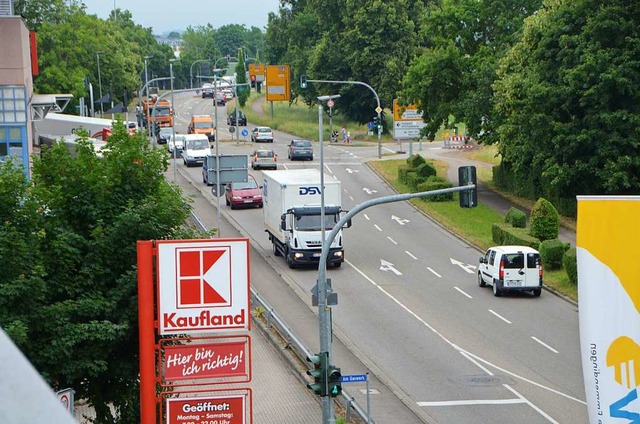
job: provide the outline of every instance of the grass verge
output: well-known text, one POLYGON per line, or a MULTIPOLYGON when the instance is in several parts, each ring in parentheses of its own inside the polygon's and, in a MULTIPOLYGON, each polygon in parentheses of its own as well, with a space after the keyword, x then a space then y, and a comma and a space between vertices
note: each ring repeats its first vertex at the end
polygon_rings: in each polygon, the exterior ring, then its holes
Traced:
MULTIPOLYGON (((481 249, 485 250, 494 245, 491 228, 494 223, 504 222, 503 215, 481 204, 474 208, 460 208, 456 193, 452 202, 431 202, 420 199, 412 199, 411 201, 416 207, 449 230, 481 249)), ((398 180, 397 170, 400 165, 406 164, 405 159, 397 160, 372 161, 367 163, 386 180, 398 193, 406 193, 410 192, 409 188, 398 180)), ((577 302, 577 287, 570 282, 564 270, 552 271, 545 270, 545 283, 548 287, 577 302)), ((446 175, 447 163, 426 159, 433 164, 440 176, 446 175)))

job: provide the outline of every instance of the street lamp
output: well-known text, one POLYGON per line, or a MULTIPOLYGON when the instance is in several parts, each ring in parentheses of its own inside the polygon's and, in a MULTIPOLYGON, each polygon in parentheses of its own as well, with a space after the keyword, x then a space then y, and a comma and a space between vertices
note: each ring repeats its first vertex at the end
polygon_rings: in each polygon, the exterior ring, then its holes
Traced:
MULTIPOLYGON (((203 59, 197 60, 192 63, 190 67, 190 88, 193 88, 193 67, 196 63, 203 62, 209 62, 212 60, 209 58, 207 59, 203 59)), ((202 85, 202 84, 203 83, 199 84, 202 85)))
MULTIPOLYGON (((317 285, 318 289, 318 299, 320 350, 322 352, 327 352, 329 361, 331 361, 331 325, 330 316, 328 311, 327 296, 326 261, 319 264, 317 285)), ((323 251, 326 241, 325 228, 324 168, 323 145, 323 109, 322 102, 333 103, 333 100, 342 97, 338 94, 332 95, 318 96, 319 130, 320 154, 321 218, 321 240, 323 251)), ((325 395, 322 400, 323 423, 333 422, 334 418, 333 407, 331 397, 325 395)))
POLYGON ((173 63, 179 61, 179 59, 169 59, 170 65, 170 72, 171 94, 171 105, 172 123, 173 121, 172 127, 172 131, 173 151, 173 162, 174 180, 174 184, 176 181, 176 154, 177 148, 176 150, 175 129, 175 113, 174 98, 173 69, 173 63))
POLYGON ((99 82, 100 105, 101 113, 101 118, 103 114, 103 112, 102 93, 101 77, 100 70, 100 56, 98 56, 104 52, 99 51, 97 53, 96 51, 97 61, 97 66, 99 82))

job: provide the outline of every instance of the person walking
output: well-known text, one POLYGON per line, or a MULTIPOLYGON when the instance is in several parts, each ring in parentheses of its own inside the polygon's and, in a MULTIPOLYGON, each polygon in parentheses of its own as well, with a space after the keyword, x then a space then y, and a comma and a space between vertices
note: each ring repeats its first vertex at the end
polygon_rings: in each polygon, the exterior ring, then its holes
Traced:
POLYGON ((347 141, 347 131, 345 127, 344 126, 341 128, 342 140, 345 144, 347 141))
POLYGON ((347 132, 346 141, 346 143, 351 143, 351 136, 350 132, 347 132))

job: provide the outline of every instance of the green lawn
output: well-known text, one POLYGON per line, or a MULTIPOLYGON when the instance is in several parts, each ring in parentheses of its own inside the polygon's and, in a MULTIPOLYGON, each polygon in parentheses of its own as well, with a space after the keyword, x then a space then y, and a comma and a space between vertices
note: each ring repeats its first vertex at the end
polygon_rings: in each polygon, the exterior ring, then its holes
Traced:
MULTIPOLYGON (((504 222, 504 216, 482 204, 475 208, 460 208, 456 192, 454 201, 448 202, 429 202, 419 199, 412 199, 411 202, 417 207, 449 230, 458 235, 482 250, 494 245, 491 229, 493 223, 504 222)), ((382 161, 372 161, 367 163, 401 194, 409 192, 408 187, 398 181, 397 170, 400 165, 406 164, 406 160, 386 160, 382 161)), ((570 283, 564 270, 557 271, 545 271, 545 284, 559 293, 577 301, 577 286, 570 283)), ((446 175, 447 164, 439 161, 426 160, 435 165, 439 175, 446 175)))

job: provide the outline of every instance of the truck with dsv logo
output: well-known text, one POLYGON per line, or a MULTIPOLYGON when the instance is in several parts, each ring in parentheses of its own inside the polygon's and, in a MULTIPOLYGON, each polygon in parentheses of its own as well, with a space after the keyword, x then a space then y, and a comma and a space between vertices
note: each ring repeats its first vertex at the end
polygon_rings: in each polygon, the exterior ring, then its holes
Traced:
MULTIPOLYGON (((317 265, 321 256, 322 240, 321 200, 322 192, 320 181, 320 171, 316 169, 263 171, 263 204, 265 229, 273 246, 273 251, 276 256, 283 256, 291 269, 302 265, 317 265)), ((324 223, 325 238, 338 222, 344 213, 341 202, 341 182, 333 177, 324 174, 324 223)), ((341 228, 332 242, 327 259, 327 267, 340 267, 344 260, 343 233, 341 228)), ((348 222, 343 228, 349 227, 352 222, 348 222)))

